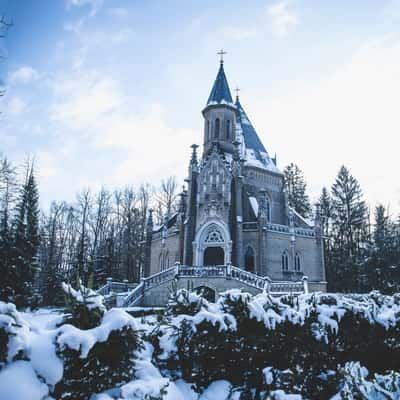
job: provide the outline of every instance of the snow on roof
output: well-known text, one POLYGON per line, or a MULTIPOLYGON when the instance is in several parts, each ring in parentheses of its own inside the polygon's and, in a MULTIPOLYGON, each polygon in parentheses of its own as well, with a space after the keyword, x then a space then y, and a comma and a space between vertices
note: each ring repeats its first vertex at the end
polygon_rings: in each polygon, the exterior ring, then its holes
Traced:
POLYGON ((259 208, 258 202, 256 198, 252 196, 249 196, 249 200, 253 211, 256 217, 258 216, 258 212, 259 208))
POLYGON ((239 112, 238 122, 241 128, 245 146, 245 154, 244 154, 246 161, 245 165, 257 167, 281 174, 281 172, 271 159, 267 151, 261 141, 257 133, 246 114, 237 96, 235 105, 239 112))
POLYGON ((314 223, 310 218, 306 218, 300 215, 294 208, 290 207, 289 208, 297 218, 298 218, 304 223, 310 227, 314 227, 314 223))
POLYGON ((221 63, 218 73, 210 94, 206 105, 226 104, 234 106, 233 101, 223 66, 223 63, 221 63))

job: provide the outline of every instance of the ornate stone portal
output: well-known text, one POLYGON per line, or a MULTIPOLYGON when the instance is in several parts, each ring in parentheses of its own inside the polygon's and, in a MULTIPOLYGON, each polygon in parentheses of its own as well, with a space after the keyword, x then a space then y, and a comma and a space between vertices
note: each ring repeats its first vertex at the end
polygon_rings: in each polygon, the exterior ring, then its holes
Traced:
POLYGON ((212 221, 205 224, 199 231, 193 244, 195 259, 195 266, 210 265, 225 265, 231 261, 231 256, 232 240, 231 242, 228 229, 225 224, 219 221, 212 221))

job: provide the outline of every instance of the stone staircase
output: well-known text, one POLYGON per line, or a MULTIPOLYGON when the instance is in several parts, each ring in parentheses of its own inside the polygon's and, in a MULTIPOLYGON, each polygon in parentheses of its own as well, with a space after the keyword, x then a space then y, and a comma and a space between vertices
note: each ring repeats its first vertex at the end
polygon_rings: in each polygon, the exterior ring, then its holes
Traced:
POLYGON ((226 290, 236 288, 240 288, 253 294, 260 293, 264 291, 273 295, 294 294, 308 293, 308 280, 304 276, 301 281, 294 282, 288 281, 273 281, 268 277, 263 277, 230 265, 199 267, 179 265, 178 263, 170 268, 153 275, 147 278, 143 278, 139 284, 132 284, 125 282, 114 282, 109 279, 104 286, 97 291, 101 294, 104 295, 109 305, 114 305, 122 307, 145 306, 161 306, 165 305, 172 289, 172 282, 175 281, 176 289, 183 288, 194 290, 199 287, 209 287, 217 294, 226 290))

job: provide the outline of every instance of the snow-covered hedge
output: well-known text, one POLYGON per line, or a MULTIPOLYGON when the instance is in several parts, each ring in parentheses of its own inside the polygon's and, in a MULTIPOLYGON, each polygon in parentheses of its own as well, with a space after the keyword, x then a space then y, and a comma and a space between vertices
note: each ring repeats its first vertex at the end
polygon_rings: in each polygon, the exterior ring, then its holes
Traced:
POLYGON ((288 400, 314 399, 351 400, 392 400, 400 398, 400 299, 398 295, 384 296, 374 292, 367 295, 349 295, 321 294, 274 298, 264 294, 254 296, 234 290, 224 293, 215 304, 209 303, 200 296, 183 290, 173 294, 161 321, 155 316, 137 319, 120 309, 104 310, 101 296, 83 288, 77 290, 64 286, 69 298, 69 304, 64 313, 42 309, 34 313, 19 313, 12 304, 0 303, 0 399, 15 400, 85 399, 96 400, 288 400))
POLYGON ((235 290, 224 293, 214 305, 183 290, 176 293, 169 305, 164 321, 154 333, 152 339, 156 349, 155 358, 159 366, 184 379, 195 382, 199 392, 216 379, 227 379, 234 384, 259 392, 281 389, 291 392, 296 392, 310 398, 328 398, 335 393, 341 379, 339 367, 351 361, 358 361, 372 373, 382 373, 388 370, 400 371, 400 295, 384 296, 376 292, 365 295, 311 294, 292 297, 275 298, 265 294, 255 296, 235 290), (266 380, 263 371, 270 366, 274 378, 269 384, 266 380))
POLYGON ((20 314, 13 304, 0 302, 0 398, 12 400, 23 399, 43 399, 49 394, 58 399, 89 399, 92 394, 120 386, 132 380, 135 376, 134 369, 136 354, 142 347, 136 320, 122 309, 105 310, 101 298, 82 286, 78 291, 68 286, 63 287, 70 297, 68 313, 60 317, 54 315, 49 326, 40 326, 29 320, 30 314, 20 314), (81 329, 83 324, 86 328, 89 324, 91 329, 81 329), (76 326, 67 322, 76 322, 76 326))

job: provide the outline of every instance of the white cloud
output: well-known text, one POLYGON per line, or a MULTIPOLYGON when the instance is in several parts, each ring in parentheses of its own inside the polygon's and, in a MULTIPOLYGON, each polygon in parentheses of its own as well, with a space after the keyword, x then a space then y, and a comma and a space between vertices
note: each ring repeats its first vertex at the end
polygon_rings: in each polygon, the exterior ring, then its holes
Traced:
POLYGON ((223 36, 236 40, 242 40, 252 38, 256 36, 257 34, 257 30, 253 27, 247 27, 231 26, 227 26, 222 28, 217 32, 216 36, 223 36))
POLYGON ((275 3, 267 7, 267 14, 269 21, 271 25, 271 29, 274 34, 281 37, 287 36, 291 28, 299 23, 299 19, 297 14, 291 9, 289 0, 280 0, 275 3))
POLYGON ((71 7, 76 6, 80 7, 83 6, 89 6, 91 10, 89 15, 92 17, 96 15, 97 13, 101 8, 104 2, 104 0, 68 0, 67 3, 67 9, 71 7))
POLYGON ((51 106, 50 111, 51 120, 61 122, 73 129, 86 129, 92 126, 102 114, 111 113, 122 105, 122 96, 115 80, 93 73, 80 74, 76 79, 56 80, 53 84, 53 88, 58 99, 56 103, 51 106))
POLYGON ((109 14, 115 17, 122 18, 124 18, 128 16, 128 10, 122 7, 118 7, 114 8, 111 8, 108 10, 109 14))
POLYGON ((36 80, 39 78, 39 74, 36 70, 29 66, 23 66, 19 68, 10 73, 9 78, 11 82, 20 83, 28 83, 32 81, 36 80))
POLYGON ((189 145, 199 138, 199 133, 186 128, 174 129, 168 126, 165 109, 160 104, 154 104, 142 107, 142 112, 135 112, 136 108, 135 99, 125 95, 123 90, 115 80, 97 73, 76 75, 75 79, 63 80, 57 79, 54 89, 57 102, 52 106, 50 111, 51 119, 56 122, 58 126, 63 126, 62 132, 69 132, 63 140, 77 142, 85 141, 87 148, 87 157, 93 158, 93 171, 81 172, 81 179, 88 183, 91 179, 96 185, 99 180, 108 185, 139 184, 144 181, 158 182, 164 177, 181 173, 181 179, 185 173, 188 157, 170 157, 174 154, 189 154, 189 145), (109 163, 105 174, 98 176, 94 179, 92 175, 96 164, 104 151, 109 151, 112 155, 118 154, 117 161, 104 161, 109 163))
POLYGON ((400 122, 398 116, 398 95, 400 91, 400 81, 397 76, 400 66, 400 36, 386 36, 365 42, 346 64, 337 69, 335 73, 316 83, 294 88, 290 93, 263 103, 256 103, 251 106, 259 123, 260 132, 270 132, 263 139, 270 148, 277 150, 281 165, 292 161, 297 163, 303 168, 312 188, 319 191, 322 185, 330 186, 341 164, 347 165, 353 174, 360 182, 369 200, 373 204, 378 201, 386 203, 391 201, 391 207, 400 210, 399 196, 400 182, 398 178, 399 164, 398 158, 400 122))
POLYGON ((26 108, 26 103, 20 98, 16 96, 13 96, 9 101, 7 106, 7 110, 10 114, 15 115, 20 115, 26 108))

